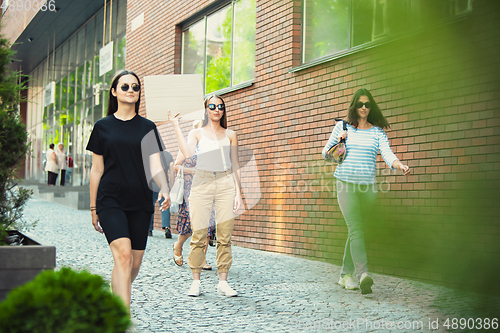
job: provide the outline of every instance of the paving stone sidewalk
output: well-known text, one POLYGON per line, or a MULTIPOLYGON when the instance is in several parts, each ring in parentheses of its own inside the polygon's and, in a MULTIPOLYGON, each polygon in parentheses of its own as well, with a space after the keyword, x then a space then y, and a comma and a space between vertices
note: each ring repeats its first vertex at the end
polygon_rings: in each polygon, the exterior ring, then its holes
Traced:
MULTIPOLYGON (((337 283, 341 267, 325 263, 233 246, 233 265, 229 274, 229 283, 239 293, 239 297, 225 298, 216 294, 217 270, 202 273, 203 296, 195 298, 186 295, 191 282, 191 274, 186 264, 182 267, 175 266, 172 257, 172 247, 177 238, 165 239, 162 232, 155 231, 154 236, 150 237, 139 276, 133 284, 131 308, 134 322, 139 332, 325 332, 333 331, 348 332, 429 332, 462 331, 452 330, 453 318, 474 318, 496 314, 500 318, 500 298, 455 290, 433 285, 376 274, 372 274, 375 281, 372 294, 364 296, 357 291, 345 291, 337 283), (449 317, 449 330, 443 325, 449 317)), ((27 204, 24 215, 27 220, 40 220, 31 232, 56 246, 57 268, 67 266, 77 269, 86 269, 109 280, 113 262, 109 248, 104 236, 93 230, 89 211, 81 211, 37 198, 32 198, 27 204)), ((207 261, 215 267, 215 248, 209 247, 207 261)), ((190 242, 186 242, 183 253, 186 260, 190 242)))

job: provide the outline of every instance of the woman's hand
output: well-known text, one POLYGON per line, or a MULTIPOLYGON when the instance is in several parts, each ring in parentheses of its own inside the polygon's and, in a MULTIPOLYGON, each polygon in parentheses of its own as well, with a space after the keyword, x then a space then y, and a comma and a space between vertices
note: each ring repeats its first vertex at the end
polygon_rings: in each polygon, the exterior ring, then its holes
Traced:
POLYGON ((179 125, 179 121, 180 117, 179 118, 179 113, 177 113, 173 116, 172 117, 170 111, 167 111, 167 118, 173 126, 177 126, 179 125))
POLYGON ((341 135, 339 136, 338 137, 338 141, 336 142, 340 142, 341 139, 346 139, 347 135, 347 131, 343 131, 341 135))
POLYGON ((410 169, 409 166, 405 165, 404 165, 401 163, 399 167, 400 170, 404 172, 403 173, 404 175, 408 175, 410 173, 410 169))
POLYGON ((401 161, 397 160, 396 159, 392 165, 393 170, 394 169, 398 169, 402 171, 404 175, 408 175, 410 172, 410 167, 409 169, 408 165, 404 165, 401 161))
POLYGON ((243 212, 244 208, 244 204, 240 193, 238 190, 234 200, 233 212, 236 214, 240 214, 243 212))
POLYGON ((164 199, 160 207, 160 211, 165 211, 168 209, 169 209, 171 203, 170 198, 168 193, 160 192, 159 191, 157 203, 158 202, 159 204, 163 198, 164 199))
POLYGON ((103 229, 101 228, 99 224, 99 219, 95 209, 91 211, 92 217, 92 224, 94 227, 94 229, 102 234, 103 233, 103 229))

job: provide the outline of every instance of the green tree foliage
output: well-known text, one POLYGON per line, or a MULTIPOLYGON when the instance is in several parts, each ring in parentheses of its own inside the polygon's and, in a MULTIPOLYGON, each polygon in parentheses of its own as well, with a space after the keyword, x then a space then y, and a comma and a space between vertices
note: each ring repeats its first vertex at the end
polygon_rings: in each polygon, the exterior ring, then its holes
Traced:
POLYGON ((27 142, 27 133, 24 126, 21 122, 18 115, 18 106, 21 101, 21 97, 20 92, 25 89, 19 82, 21 78, 21 74, 10 70, 9 67, 13 58, 13 52, 8 45, 8 41, 0 36, 0 245, 5 243, 6 230, 10 227, 14 227, 19 224, 25 202, 29 199, 32 192, 18 187, 17 183, 14 179, 15 171, 20 161, 24 159, 29 150, 29 145, 27 142))
POLYGON ((222 25, 218 29, 223 38, 220 55, 216 56, 207 55, 207 65, 206 94, 229 87, 231 84, 231 74, 233 79, 232 84, 235 85, 250 80, 254 78, 255 62, 255 42, 256 8, 255 0, 240 0, 234 4, 235 18, 233 35, 232 11, 228 10, 225 15, 222 25), (233 52, 233 64, 231 64, 231 56, 233 52), (233 43, 230 42, 234 38, 233 43))
POLYGON ((234 85, 254 79, 255 75, 255 43, 256 15, 256 5, 255 0, 248 0, 244 1, 238 1, 235 5, 234 44, 233 85, 234 85))
MULTIPOLYGON (((231 58, 232 10, 230 9, 223 13, 218 13, 214 15, 224 15, 224 19, 222 25, 217 29, 222 38, 222 45, 220 46, 207 40, 207 49, 206 90, 206 94, 229 87, 231 78, 231 58), (219 50, 213 54, 209 50, 213 48, 219 48, 219 50)), ((210 25, 210 24, 210 22, 206 24, 210 25)), ((211 28, 210 26, 206 30, 211 28)))
POLYGON ((305 0, 305 10, 306 14, 305 21, 305 32, 306 36, 305 53, 305 62, 325 56, 348 48, 349 24, 349 8, 350 0, 305 0))
POLYGON ((111 333, 124 332, 131 324, 127 309, 121 299, 110 292, 109 287, 100 276, 91 274, 85 271, 76 272, 67 267, 57 271, 49 270, 41 273, 32 281, 11 291, 6 298, 0 305, 0 331, 7 333, 48 333, 73 333, 82 332, 103 333, 107 332, 111 333))

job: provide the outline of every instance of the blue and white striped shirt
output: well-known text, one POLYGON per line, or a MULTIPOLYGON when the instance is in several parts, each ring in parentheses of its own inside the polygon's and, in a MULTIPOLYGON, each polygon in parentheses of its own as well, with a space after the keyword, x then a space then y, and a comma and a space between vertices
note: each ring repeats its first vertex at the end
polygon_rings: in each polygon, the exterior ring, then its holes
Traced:
MULTIPOLYGON (((375 126, 369 129, 357 129, 347 123, 347 138, 346 142, 347 154, 344 162, 337 167, 334 176, 338 179, 349 183, 360 184, 372 184, 376 183, 376 157, 379 149, 384 160, 391 169, 393 163, 398 159, 392 151, 385 131, 379 127, 375 126)), ((323 149, 322 153, 324 158, 327 151, 338 142, 338 138, 343 130, 340 120, 335 126, 327 143, 323 149)))

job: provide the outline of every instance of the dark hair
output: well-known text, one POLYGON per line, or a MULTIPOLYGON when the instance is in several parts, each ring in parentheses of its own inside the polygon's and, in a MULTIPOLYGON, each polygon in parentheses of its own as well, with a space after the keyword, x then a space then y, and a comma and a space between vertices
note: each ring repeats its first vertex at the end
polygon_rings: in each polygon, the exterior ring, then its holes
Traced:
MULTIPOLYGON (((113 80, 111 86, 109 90, 109 94, 108 107, 107 114, 108 116, 113 114, 117 111, 118 107, 118 104, 117 99, 112 93, 112 89, 116 90, 119 79, 123 76, 128 75, 133 75, 137 80, 139 85, 141 84, 140 81, 139 77, 133 72, 132 71, 124 70, 116 75, 113 80)), ((139 97, 136 103, 135 104, 135 110, 136 114, 138 114, 140 105, 141 91, 139 91, 139 97)))
POLYGON ((53 149, 55 145, 53 144, 55 143, 51 143, 49 146, 50 149, 53 149))
MULTIPOLYGON (((204 101, 204 105, 205 109, 207 108, 209 103, 208 103, 210 99, 215 98, 217 98, 221 100, 223 105, 225 106, 225 103, 223 99, 219 95, 211 94, 213 95, 209 95, 204 101)), ((227 129, 227 121, 226 112, 227 110, 225 109, 223 114, 220 120, 220 124, 223 128, 227 129)), ((205 110, 204 119, 202 125, 202 127, 206 126, 208 123, 208 115, 206 111, 205 110)))
POLYGON ((385 117, 383 116, 379 107, 368 90, 363 88, 357 90, 353 96, 350 104, 348 109, 347 122, 353 126, 353 127, 357 128, 358 124, 359 116, 357 111, 356 104, 361 96, 367 96, 371 105, 370 111, 368 117, 368 122, 372 124, 381 128, 390 128, 389 124, 385 117))

